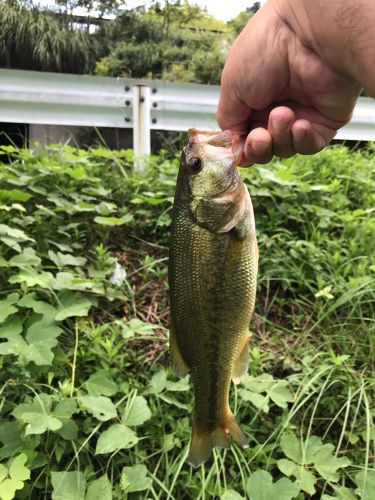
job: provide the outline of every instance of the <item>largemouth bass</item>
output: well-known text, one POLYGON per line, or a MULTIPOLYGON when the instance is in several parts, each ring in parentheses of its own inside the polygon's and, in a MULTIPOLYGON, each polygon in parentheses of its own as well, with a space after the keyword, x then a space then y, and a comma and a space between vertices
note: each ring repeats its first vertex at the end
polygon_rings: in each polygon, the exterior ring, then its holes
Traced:
POLYGON ((195 398, 191 443, 188 460, 195 467, 206 461, 214 447, 230 448, 231 437, 243 447, 248 447, 248 442, 229 407, 229 393, 231 379, 236 385, 247 372, 248 364, 249 323, 254 309, 258 255, 254 218, 250 196, 236 168, 236 160, 230 131, 210 133, 191 129, 188 133, 189 142, 183 151, 178 175, 173 212, 169 272, 171 316, 170 348, 172 368, 178 376, 184 376, 190 372, 195 398))

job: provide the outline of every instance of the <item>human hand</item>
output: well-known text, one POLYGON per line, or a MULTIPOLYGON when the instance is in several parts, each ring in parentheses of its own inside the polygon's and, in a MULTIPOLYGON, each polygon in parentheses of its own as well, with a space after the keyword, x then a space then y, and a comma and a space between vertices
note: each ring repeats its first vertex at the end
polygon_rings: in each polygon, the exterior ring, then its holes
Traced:
MULTIPOLYGON (((274 154, 283 157, 289 157, 297 153, 306 154, 316 153, 329 144, 339 128, 349 121, 361 88, 354 80, 333 68, 315 51, 307 47, 305 41, 300 38, 305 28, 300 25, 298 36, 285 19, 283 4, 288 4, 287 0, 268 0, 264 7, 252 18, 247 26, 234 43, 230 51, 222 74, 221 93, 217 115, 217 119, 221 128, 243 133, 247 136, 240 164, 267 163, 274 154)), ((287 14, 292 17, 295 15, 289 4, 287 14)), ((306 32, 312 28, 307 25, 306 32)))

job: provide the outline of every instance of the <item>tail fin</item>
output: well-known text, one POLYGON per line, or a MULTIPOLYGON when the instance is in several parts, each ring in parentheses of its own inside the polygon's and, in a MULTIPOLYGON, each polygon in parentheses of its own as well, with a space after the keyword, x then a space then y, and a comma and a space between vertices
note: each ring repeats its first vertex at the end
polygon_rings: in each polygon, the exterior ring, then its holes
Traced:
POLYGON ((188 461, 192 466, 197 467, 207 461, 214 447, 224 448, 229 449, 233 438, 242 448, 247 448, 249 443, 244 433, 237 422, 232 412, 228 411, 228 416, 222 424, 218 424, 214 430, 210 431, 201 430, 196 423, 193 423, 192 436, 188 458, 188 461))

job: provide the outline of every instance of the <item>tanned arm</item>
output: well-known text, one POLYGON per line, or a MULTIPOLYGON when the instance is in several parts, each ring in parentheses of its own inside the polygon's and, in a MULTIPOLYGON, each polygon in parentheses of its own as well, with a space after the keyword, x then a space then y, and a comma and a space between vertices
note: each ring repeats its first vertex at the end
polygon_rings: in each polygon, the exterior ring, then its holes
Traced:
POLYGON ((375 2, 371 0, 270 0, 253 17, 232 46, 223 71, 221 93, 217 116, 219 126, 247 134, 242 164, 265 163, 271 160, 273 153, 284 158, 297 153, 312 154, 322 149, 332 140, 338 129, 348 122, 362 87, 366 88, 370 95, 375 96, 375 2))

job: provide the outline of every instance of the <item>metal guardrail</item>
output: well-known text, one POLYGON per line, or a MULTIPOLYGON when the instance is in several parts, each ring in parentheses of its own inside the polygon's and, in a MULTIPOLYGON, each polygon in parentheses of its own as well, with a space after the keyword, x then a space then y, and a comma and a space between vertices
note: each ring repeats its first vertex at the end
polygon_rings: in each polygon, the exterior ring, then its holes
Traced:
POLYGON ((114 78, 108 78, 15 70, 0 69, 0 122, 60 125, 124 127, 125 111, 125 93, 122 81, 114 78))
MULTIPOLYGON (((134 148, 136 155, 150 154, 150 131, 154 129, 176 131, 182 131, 192 127, 204 129, 217 129, 215 116, 219 94, 219 87, 215 86, 92 76, 85 76, 16 70, 0 69, 0 122, 61 125, 132 128, 134 137, 134 148)), ((369 98, 360 98, 354 112, 352 121, 338 132, 336 139, 362 141, 375 140, 375 102, 369 98)))

